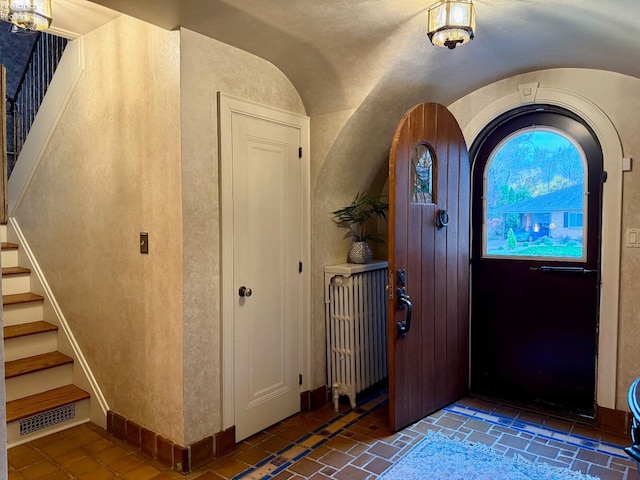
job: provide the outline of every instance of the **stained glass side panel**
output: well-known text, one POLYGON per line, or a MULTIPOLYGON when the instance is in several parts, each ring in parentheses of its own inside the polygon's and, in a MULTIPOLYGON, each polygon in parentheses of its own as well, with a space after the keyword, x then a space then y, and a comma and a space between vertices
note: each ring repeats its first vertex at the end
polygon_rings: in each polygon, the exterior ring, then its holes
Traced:
POLYGON ((412 180, 411 201, 414 203, 435 203, 435 194, 433 180, 435 165, 436 161, 435 156, 430 146, 426 144, 417 144, 413 150, 411 161, 412 163, 412 180))

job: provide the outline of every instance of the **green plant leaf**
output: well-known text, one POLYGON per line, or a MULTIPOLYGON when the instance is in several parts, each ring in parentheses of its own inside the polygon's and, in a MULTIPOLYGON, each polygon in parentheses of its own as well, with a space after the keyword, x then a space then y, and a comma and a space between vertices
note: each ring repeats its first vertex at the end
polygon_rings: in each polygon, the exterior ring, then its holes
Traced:
POLYGON ((383 201, 380 197, 375 197, 366 192, 358 192, 351 204, 332 212, 332 219, 339 227, 348 229, 350 231, 347 235, 352 237, 354 241, 359 241, 370 240, 374 242, 380 242, 379 235, 366 233, 367 222, 374 217, 387 221, 387 213, 389 206, 388 202, 383 201))

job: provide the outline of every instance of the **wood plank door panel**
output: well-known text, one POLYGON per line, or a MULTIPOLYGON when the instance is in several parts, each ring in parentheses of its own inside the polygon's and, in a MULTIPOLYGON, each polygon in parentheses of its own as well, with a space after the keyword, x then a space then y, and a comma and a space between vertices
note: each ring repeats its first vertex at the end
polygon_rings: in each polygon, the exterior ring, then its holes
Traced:
POLYGON ((390 425, 395 431, 462 397, 468 389, 468 362, 469 196, 470 182, 468 157, 462 133, 451 113, 441 105, 430 103, 416 106, 405 115, 396 130, 390 154, 390 177, 389 265, 390 277, 389 324, 390 425), (414 177, 412 159, 416 145, 428 145, 434 155, 433 182, 433 196, 430 202, 413 202, 414 177), (406 291, 413 305, 411 328, 406 336, 399 338, 397 324, 406 319, 407 309, 398 307, 398 270, 406 271, 406 291), (436 216, 441 209, 449 213, 449 224, 443 228, 436 227, 436 216))

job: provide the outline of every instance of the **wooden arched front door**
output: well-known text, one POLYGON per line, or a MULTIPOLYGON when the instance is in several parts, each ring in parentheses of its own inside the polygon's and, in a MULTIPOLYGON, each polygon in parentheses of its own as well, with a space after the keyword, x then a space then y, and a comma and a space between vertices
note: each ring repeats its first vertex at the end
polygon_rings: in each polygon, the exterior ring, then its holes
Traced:
POLYGON ((389 176, 390 215, 389 222, 389 335, 390 426, 397 431, 463 396, 468 392, 469 326, 469 282, 470 168, 467 150, 462 133, 453 115, 441 104, 428 103, 418 105, 405 114, 397 128, 390 151, 389 176))

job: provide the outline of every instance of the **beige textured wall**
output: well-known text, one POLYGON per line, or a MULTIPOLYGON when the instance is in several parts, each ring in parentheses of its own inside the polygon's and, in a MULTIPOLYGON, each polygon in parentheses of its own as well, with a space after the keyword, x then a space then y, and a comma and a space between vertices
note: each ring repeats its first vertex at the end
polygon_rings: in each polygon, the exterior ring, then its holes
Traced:
MULTIPOLYGON (((374 90, 358 108, 315 116, 311 118, 312 168, 312 218, 312 283, 311 287, 312 379, 314 388, 326 384, 326 350, 324 284, 323 267, 329 265, 345 263, 351 240, 344 238, 345 230, 337 227, 332 221, 330 212, 349 204, 358 191, 368 191, 374 194, 386 193, 384 189, 388 176, 388 157, 392 136, 400 119, 409 106, 394 101, 394 88, 384 82, 374 90)), ((375 258, 387 259, 386 245, 374 248, 375 258)))
POLYGON ((32 248, 111 409, 175 441, 183 441, 182 279, 180 135, 179 32, 169 32, 123 16, 84 37, 85 69, 29 187, 15 215, 32 248), (138 239, 141 231, 149 232, 150 255, 139 254, 138 239))
MULTIPOLYGON (((470 94, 457 101, 450 107, 463 129, 486 106, 509 94, 516 92, 519 84, 539 82, 540 87, 561 89, 575 93, 592 102, 608 116, 618 132, 625 156, 636 157, 640 161, 640 137, 637 127, 640 123, 640 80, 611 72, 577 69, 554 69, 518 75, 489 85, 470 94)), ((619 328, 617 371, 616 408, 627 410, 626 392, 633 379, 640 375, 640 298, 636 293, 640 277, 640 249, 624 248, 624 239, 622 239, 621 262, 619 328)), ((640 211, 637 207, 640 201, 640 165, 636 165, 633 171, 624 173, 623 192, 622 230, 640 227, 640 211)))
POLYGON ((186 444, 221 430, 221 392, 220 245, 219 216, 217 91, 241 98, 305 115, 300 97, 287 78, 271 64, 257 57, 199 34, 183 29, 181 33, 181 103, 182 125, 182 197, 184 296, 184 400, 186 444))
MULTIPOLYGON (((349 95, 348 109, 329 111, 324 107, 320 114, 311 116, 312 172, 312 285, 311 289, 313 377, 314 386, 326 384, 323 266, 345 262, 350 242, 344 238, 344 230, 337 228, 331 220, 330 212, 349 203, 358 191, 366 190, 375 193, 384 193, 388 175, 388 157, 393 135, 398 124, 405 112, 418 103, 427 102, 442 102, 449 97, 449 83, 434 83, 425 88, 420 87, 425 76, 437 66, 430 65, 425 71, 414 71, 403 56, 398 57, 391 55, 385 58, 386 74, 371 73, 377 80, 366 86, 366 90, 357 95, 349 95), (420 74, 420 79, 413 77, 420 74)), ((425 49, 424 37, 407 35, 405 23, 390 38, 392 47, 401 49, 410 45, 425 49)), ((377 258, 386 258, 386 248, 376 246, 374 252, 377 258)), ((335 83, 335 96, 340 96, 344 90, 342 83, 335 83)), ((325 105, 334 105, 329 100, 325 105)), ((455 75, 450 79, 455 83, 455 75)))

